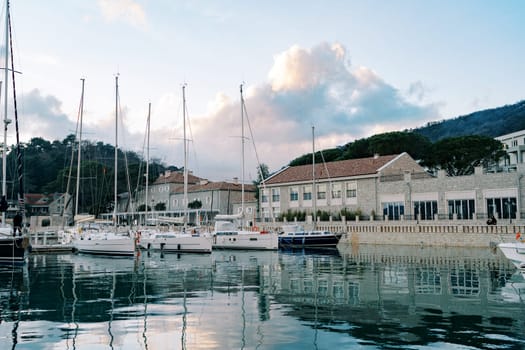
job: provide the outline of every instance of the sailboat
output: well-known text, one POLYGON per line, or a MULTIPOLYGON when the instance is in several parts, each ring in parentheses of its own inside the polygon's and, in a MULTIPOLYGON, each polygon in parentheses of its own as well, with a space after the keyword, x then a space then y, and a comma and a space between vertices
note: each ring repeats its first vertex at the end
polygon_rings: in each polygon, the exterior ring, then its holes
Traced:
POLYGON ((114 167, 114 202, 113 225, 113 229, 109 226, 104 224, 94 223, 84 224, 78 228, 78 232, 73 239, 73 247, 80 253, 115 256, 132 256, 135 254, 136 244, 135 234, 129 230, 126 235, 118 232, 117 219, 117 176, 118 154, 118 117, 119 105, 118 82, 118 74, 115 78, 116 97, 115 110, 115 144, 114 167))
MULTIPOLYGON (((184 157, 184 216, 182 222, 178 221, 183 225, 182 231, 170 231, 148 230, 141 232, 140 242, 140 246, 145 249, 149 249, 160 250, 164 252, 177 252, 200 253, 211 253, 212 249, 211 240, 209 236, 194 229, 190 232, 187 227, 188 219, 187 211, 188 199, 188 177, 187 154, 186 119, 186 106, 185 89, 186 85, 182 85, 183 107, 183 127, 184 157)), ((170 223, 175 218, 170 218, 170 223)), ((148 112, 148 122, 150 116, 148 112)), ((149 123, 147 130, 149 133, 149 123)))
POLYGON ((9 1, 6 1, 6 17, 5 21, 6 25, 5 48, 6 48, 4 74, 5 80, 4 97, 5 97, 4 132, 4 138, 2 148, 3 171, 2 184, 2 196, 0 199, 0 210, 2 213, 2 219, 0 225, 0 263, 9 264, 24 264, 26 260, 28 251, 30 248, 28 233, 25 232, 24 217, 25 217, 22 162, 22 155, 19 138, 18 117, 16 99, 15 79, 14 78, 15 73, 13 59, 13 52, 12 48, 9 44, 12 40, 10 11, 9 1), (12 122, 7 117, 8 93, 8 88, 9 70, 12 75, 13 97, 15 122, 16 138, 17 144, 16 151, 17 155, 18 187, 18 199, 19 211, 13 220, 14 228, 6 223, 6 212, 8 208, 7 197, 6 165, 7 151, 7 126, 12 122), (9 63, 11 63, 11 67, 9 69, 9 63), (7 52, 10 48, 10 53, 7 52))
POLYGON ((313 230, 305 230, 303 226, 298 224, 288 225, 283 225, 283 233, 279 235, 279 248, 309 248, 332 247, 336 247, 341 237, 342 236, 329 231, 315 230, 316 222, 315 216, 316 214, 316 200, 315 165, 315 129, 312 125, 312 186, 313 195, 312 197, 313 209, 313 230))
POLYGON ((278 250, 278 239, 277 234, 272 232, 260 231, 255 228, 248 230, 244 229, 244 219, 245 215, 244 204, 244 144, 245 140, 244 135, 244 116, 245 106, 243 94, 243 86, 241 83, 240 87, 241 109, 241 132, 242 168, 241 191, 241 213, 230 215, 216 215, 213 236, 213 248, 222 249, 247 249, 270 250, 278 250))

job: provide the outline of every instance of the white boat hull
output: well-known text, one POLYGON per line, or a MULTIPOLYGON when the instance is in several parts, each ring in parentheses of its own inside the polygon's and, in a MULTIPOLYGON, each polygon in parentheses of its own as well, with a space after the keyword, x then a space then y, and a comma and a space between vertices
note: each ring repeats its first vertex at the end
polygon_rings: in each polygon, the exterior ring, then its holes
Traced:
POLYGON ((133 256, 135 253, 135 239, 128 237, 116 237, 112 238, 93 238, 77 239, 73 241, 74 248, 80 253, 100 255, 125 256, 133 256))
POLYGON ((513 243, 502 243, 498 244, 498 248, 500 249, 507 259, 508 259, 519 269, 525 270, 525 243, 517 242, 513 243))
POLYGON ((237 231, 235 232, 215 232, 213 239, 213 249, 231 249, 254 250, 278 250, 278 236, 274 233, 265 233, 246 231, 237 231))
POLYGON ((212 243, 210 237, 203 236, 181 235, 180 236, 166 237, 142 238, 140 240, 140 247, 149 250, 160 250, 166 252, 178 252, 201 253, 211 253, 212 249, 212 243))

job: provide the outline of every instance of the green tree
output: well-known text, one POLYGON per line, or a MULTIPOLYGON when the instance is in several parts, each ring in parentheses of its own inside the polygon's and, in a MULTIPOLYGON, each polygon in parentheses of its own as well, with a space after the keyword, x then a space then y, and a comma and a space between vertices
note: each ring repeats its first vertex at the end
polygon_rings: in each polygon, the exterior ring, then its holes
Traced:
POLYGON ((443 139, 434 143, 427 157, 423 160, 422 165, 426 166, 434 170, 443 169, 450 176, 470 175, 474 172, 474 168, 481 165, 485 166, 497 163, 506 153, 501 142, 490 137, 477 135, 454 137, 443 139))

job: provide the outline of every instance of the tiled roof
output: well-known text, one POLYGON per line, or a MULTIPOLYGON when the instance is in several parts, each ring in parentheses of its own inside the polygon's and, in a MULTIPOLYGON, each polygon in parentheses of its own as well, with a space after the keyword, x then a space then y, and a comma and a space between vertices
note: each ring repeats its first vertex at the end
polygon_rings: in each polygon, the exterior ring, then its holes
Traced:
MULTIPOLYGON (((157 178, 153 184, 155 185, 159 184, 174 183, 178 183, 183 184, 184 182, 184 174, 183 172, 179 172, 171 171, 173 172, 168 172, 164 174, 162 174, 157 178)), ((191 174, 188 174, 188 184, 195 184, 199 183, 202 179, 198 177, 191 174)))
MULTIPOLYGON (((324 179, 365 175, 376 174, 380 168, 397 157, 399 155, 388 155, 383 156, 337 161, 332 162, 315 164, 315 175, 316 179, 324 179)), ((304 165, 289 167, 269 178, 266 182, 267 185, 282 183, 294 182, 311 181, 313 177, 312 174, 312 164, 304 165)))
POLYGON ((34 193, 25 193, 24 196, 24 200, 26 204, 31 205, 47 205, 49 204, 61 196, 61 194, 57 193, 48 194, 34 193))
MULTIPOLYGON (((241 191, 241 183, 217 182, 208 182, 203 184, 189 185, 188 188, 188 192, 197 192, 217 190, 224 190, 241 191)), ((246 184, 245 183, 244 188, 246 192, 254 192, 256 189, 254 185, 246 184)), ((184 186, 179 186, 172 191, 175 193, 183 193, 184 186)))

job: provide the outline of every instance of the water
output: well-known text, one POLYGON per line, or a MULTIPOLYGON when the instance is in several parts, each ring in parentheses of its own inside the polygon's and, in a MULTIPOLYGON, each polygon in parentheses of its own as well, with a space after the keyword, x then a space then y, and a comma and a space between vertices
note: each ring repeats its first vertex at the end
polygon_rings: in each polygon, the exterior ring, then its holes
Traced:
POLYGON ((0 267, 0 349, 356 349, 525 349, 525 280, 499 252, 488 249, 462 249, 362 246, 319 252, 252 252, 214 251, 211 255, 143 254, 137 258, 107 258, 68 254, 62 255, 33 255, 25 268, 0 267))

